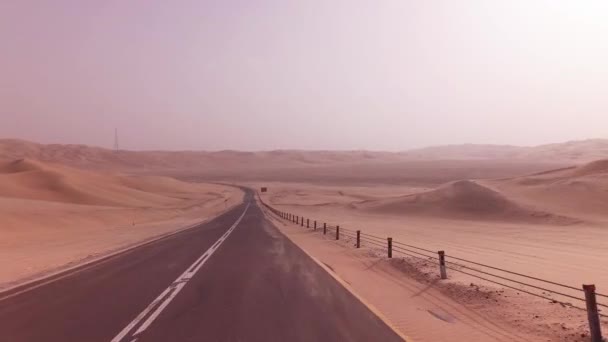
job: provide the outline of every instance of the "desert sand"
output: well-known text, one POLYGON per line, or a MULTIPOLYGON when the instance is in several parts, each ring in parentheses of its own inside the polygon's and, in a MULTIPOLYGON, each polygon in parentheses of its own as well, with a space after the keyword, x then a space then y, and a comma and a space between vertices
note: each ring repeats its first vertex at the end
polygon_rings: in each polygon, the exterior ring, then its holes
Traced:
MULTIPOLYGON (((0 159, 11 160, 25 158, 84 168, 141 172, 162 170, 188 174, 195 170, 202 176, 213 178, 282 180, 294 181, 294 177, 307 181, 321 177, 331 177, 336 167, 347 170, 356 165, 360 172, 352 175, 358 181, 386 181, 391 177, 399 177, 401 170, 426 169, 435 175, 439 172, 445 174, 441 168, 453 168, 455 172, 463 169, 462 165, 477 160, 482 171, 493 167, 497 175, 514 175, 515 168, 521 171, 533 168, 537 171, 548 170, 547 165, 539 168, 541 164, 566 165, 579 164, 608 158, 608 140, 602 139, 576 141, 530 147, 485 145, 466 145, 442 146, 398 152, 364 151, 319 151, 285 150, 251 152, 231 151, 143 151, 113 150, 83 145, 40 144, 16 139, 0 139, 0 159), (379 170, 382 178, 374 177, 379 170)), ((478 177, 461 174, 460 179, 478 177)), ((425 175, 419 172, 418 176, 425 175)))
MULTIPOLYGON (((458 180, 424 187, 404 184, 399 186, 380 184, 360 186, 327 186, 303 183, 254 183, 256 187, 264 185, 270 188, 261 198, 278 209, 352 230, 356 230, 435 251, 445 250, 447 254, 577 287, 590 283, 596 284, 599 293, 608 293, 608 270, 601 265, 608 255, 608 161, 600 160, 585 164, 527 175, 495 179, 458 180)), ((336 242, 301 232, 291 225, 284 225, 283 230, 302 246, 346 278, 358 290, 376 300, 382 310, 417 341, 431 341, 450 340, 449 336, 466 336, 469 341, 523 340, 537 340, 541 338, 564 341, 585 340, 582 336, 587 330, 586 313, 518 293, 502 292, 499 302, 480 296, 471 302, 470 292, 480 288, 491 293, 506 291, 503 287, 453 272, 449 281, 457 290, 436 284, 437 268, 433 262, 428 264, 409 258, 406 271, 352 250, 352 240, 343 249, 334 249, 327 246, 336 242), (403 283, 393 295, 404 296, 399 306, 378 293, 376 282, 386 282, 386 276, 394 283, 403 283), (441 335, 441 328, 426 330, 411 327, 428 327, 436 315, 433 310, 439 310, 455 320, 441 335), (413 310, 405 304, 420 301, 418 289, 434 299, 414 305, 420 310, 413 310), (487 332, 492 322, 500 322, 493 333, 487 332), (458 304, 450 309, 451 300, 458 304), (375 269, 364 273, 363 269, 375 269)), ((555 295, 550 298, 584 307, 584 303, 555 295)), ((582 296, 578 291, 566 290, 567 294, 582 296)), ((434 328, 446 323, 435 320, 434 328)), ((537 286, 546 286, 542 283, 531 282, 537 286)), ((604 297, 599 303, 608 304, 604 297)), ((559 290, 549 285, 548 289, 559 290)))
POLYGON ((0 273, 0 287, 5 288, 35 277, 103 255, 212 217, 242 201, 242 192, 235 188, 211 184, 190 184, 166 177, 144 176, 135 176, 79 170, 64 166, 27 159, 0 162, 0 257, 4 261, 0 273))
MULTIPOLYGON (((217 181, 270 189, 261 198, 279 209, 355 230, 432 250, 444 250, 448 254, 578 287, 584 283, 595 283, 600 293, 608 293, 608 270, 600 264, 608 257, 608 149, 606 140, 593 140, 529 147, 473 145, 437 147, 403 152, 333 151, 205 152, 117 151, 78 145, 44 145, 16 140, 4 140, 0 142, 0 234, 0 257, 8 261, 0 274, 0 283, 6 286, 128 246, 211 217, 242 200, 242 193, 234 188, 208 183, 217 181)), ((329 267, 397 327, 416 341, 453 341, 455 336, 466 341, 584 341, 587 325, 584 312, 450 271, 448 281, 438 282, 436 264, 400 256, 389 262, 372 244, 355 251, 349 238, 335 241, 276 220, 277 227, 308 252, 329 267)), ((555 295, 556 300, 582 305, 555 295)))

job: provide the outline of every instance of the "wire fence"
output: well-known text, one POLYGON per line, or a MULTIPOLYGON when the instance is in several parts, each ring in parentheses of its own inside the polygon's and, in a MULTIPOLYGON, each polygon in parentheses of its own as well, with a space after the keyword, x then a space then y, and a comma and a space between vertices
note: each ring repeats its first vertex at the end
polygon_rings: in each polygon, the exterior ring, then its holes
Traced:
MULTIPOLYGON (((608 314, 604 314, 596 307, 608 308, 608 302, 597 302, 596 296, 603 299, 608 298, 607 294, 597 293, 593 285, 586 285, 581 288, 521 273, 455 256, 441 251, 435 251, 422 247, 394 241, 389 237, 383 237, 361 232, 360 230, 347 229, 338 225, 323 224, 323 234, 334 234, 337 241, 341 235, 357 241, 356 248, 365 247, 384 250, 390 259, 394 254, 433 263, 439 262, 441 276, 443 279, 447 269, 495 285, 511 289, 569 307, 588 311, 592 341, 595 342, 594 336, 597 337, 600 333, 594 333, 594 329, 599 329, 599 317, 596 324, 592 322, 592 316, 608 318, 608 314), (582 302, 584 307, 570 303, 573 299, 577 304, 582 302)), ((263 205, 276 215, 284 219, 291 220, 296 223, 299 217, 276 209, 262 201, 263 205)))

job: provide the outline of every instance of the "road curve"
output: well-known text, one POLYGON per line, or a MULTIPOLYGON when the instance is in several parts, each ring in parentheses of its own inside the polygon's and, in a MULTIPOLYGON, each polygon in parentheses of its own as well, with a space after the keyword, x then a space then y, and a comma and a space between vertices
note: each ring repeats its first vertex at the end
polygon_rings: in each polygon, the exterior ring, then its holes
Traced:
POLYGON ((9 342, 102 341, 107 342, 190 341, 246 342, 321 341, 403 341, 400 337, 300 249, 284 236, 266 219, 248 191, 243 204, 207 223, 121 254, 45 284, 32 284, 0 295, 0 340, 9 342))

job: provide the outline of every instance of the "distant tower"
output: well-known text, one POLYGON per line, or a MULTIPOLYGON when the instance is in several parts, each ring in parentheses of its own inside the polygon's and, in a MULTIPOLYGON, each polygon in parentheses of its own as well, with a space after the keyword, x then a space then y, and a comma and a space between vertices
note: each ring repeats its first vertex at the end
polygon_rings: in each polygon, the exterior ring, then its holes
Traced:
POLYGON ((115 128, 115 133, 114 146, 114 150, 118 151, 119 149, 118 131, 118 130, 119 129, 115 128))

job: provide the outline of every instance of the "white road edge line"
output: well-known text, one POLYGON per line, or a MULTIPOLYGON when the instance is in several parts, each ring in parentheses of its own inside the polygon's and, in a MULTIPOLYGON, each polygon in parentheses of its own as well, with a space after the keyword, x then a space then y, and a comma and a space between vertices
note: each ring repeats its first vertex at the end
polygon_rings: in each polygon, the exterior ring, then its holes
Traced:
POLYGON ((193 264, 186 268, 186 271, 182 274, 147 307, 115 337, 110 342, 121 342, 147 315, 148 318, 131 337, 133 342, 133 338, 137 339, 137 335, 146 330, 150 325, 160 314, 177 295, 187 283, 211 257, 214 252, 219 248, 241 221, 245 215, 251 203, 250 201, 245 208, 242 214, 223 236, 218 239, 219 245, 217 242, 200 256, 193 264), (200 262, 200 264, 190 272, 190 268, 200 262), (166 297, 171 291, 173 290, 170 296, 166 297), (155 308, 156 310, 152 312, 155 308))
POLYGON ((39 277, 1 289, 0 290, 0 301, 8 299, 71 276, 88 270, 114 260, 117 257, 122 256, 135 250, 138 248, 149 245, 207 223, 212 220, 228 212, 242 203, 240 203, 225 210, 214 217, 203 220, 180 228, 174 231, 154 236, 144 241, 118 249, 107 254, 103 254, 81 263, 77 261, 75 265, 57 270, 39 277), (4 296, 2 295, 21 287, 25 289, 4 296), (33 286, 28 285, 39 282, 39 283, 33 286))

